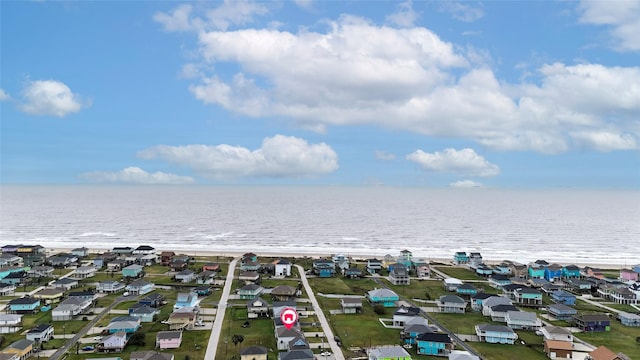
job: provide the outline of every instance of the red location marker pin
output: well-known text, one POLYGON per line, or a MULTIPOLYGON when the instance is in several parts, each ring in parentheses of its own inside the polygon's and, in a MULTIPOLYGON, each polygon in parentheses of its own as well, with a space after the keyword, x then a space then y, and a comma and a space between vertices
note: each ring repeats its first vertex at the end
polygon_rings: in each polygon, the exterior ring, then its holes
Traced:
POLYGON ((281 313, 281 317, 280 315, 281 320, 286 328, 289 329, 294 325, 298 318, 298 316, 297 311, 293 308, 285 308, 281 313))

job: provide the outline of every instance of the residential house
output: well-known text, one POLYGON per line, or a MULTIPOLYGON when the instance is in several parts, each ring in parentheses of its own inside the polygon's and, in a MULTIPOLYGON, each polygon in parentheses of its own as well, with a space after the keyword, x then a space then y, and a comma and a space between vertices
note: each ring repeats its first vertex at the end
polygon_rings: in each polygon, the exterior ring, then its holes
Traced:
POLYGON ((473 355, 467 351, 457 350, 453 350, 449 353, 448 360, 482 360, 477 356, 473 355))
POLYGON ((542 306, 542 293, 535 289, 524 287, 515 290, 515 302, 521 306, 542 306))
POLYGON ((139 300, 139 303, 143 305, 148 305, 146 306, 157 308, 163 305, 164 300, 165 300, 163 295, 158 293, 151 293, 143 298, 143 299, 139 300))
POLYGON ((8 308, 10 313, 21 314, 25 314, 34 313, 38 312, 41 302, 39 299, 32 297, 24 297, 22 298, 18 298, 11 300, 8 304, 8 308))
POLYGON ((578 266, 571 264, 573 265, 567 265, 562 268, 562 278, 566 279, 575 278, 580 278, 581 276, 580 269, 578 266))
POLYGON ((161 265, 166 266, 168 266, 171 262, 176 254, 172 251, 162 251, 160 255, 160 257, 161 265))
POLYGON ((481 263, 475 267, 475 270, 476 274, 482 277, 488 277, 492 275, 493 275, 493 269, 489 266, 485 264, 481 263))
POLYGON ((506 317, 508 312, 511 311, 518 311, 518 308, 513 305, 505 304, 500 304, 491 307, 490 316, 491 320, 497 322, 505 322, 506 324, 506 317))
POLYGON ((142 323, 147 323, 155 321, 155 317, 160 314, 160 310, 158 308, 154 308, 144 305, 138 303, 133 305, 132 307, 128 309, 129 316, 135 317, 139 318, 142 323))
POLYGON ((411 251, 405 249, 400 252, 400 256, 398 257, 397 262, 403 264, 407 269, 411 269, 414 265, 413 260, 413 256, 411 251))
POLYGON ((78 280, 67 277, 68 278, 63 278, 55 281, 50 285, 53 287, 61 288, 65 290, 69 290, 78 286, 78 280))
POLYGON ((195 278, 195 272, 189 269, 186 269, 181 271, 174 275, 174 280, 183 283, 187 283, 192 282, 195 278))
POLYGON ((272 307, 272 311, 274 320, 276 323, 276 325, 278 325, 277 323, 280 319, 280 315, 283 310, 287 308, 292 308, 297 310, 296 302, 294 301, 285 301, 283 302, 273 302, 272 307))
POLYGON ((164 353, 156 351, 133 351, 130 356, 130 360, 174 360, 174 354, 168 353, 164 353))
POLYGON ((501 325, 487 324, 480 324, 475 326, 476 334, 481 342, 493 343, 508 344, 514 344, 518 337, 518 335, 510 328, 506 326, 501 325))
POLYGON ((367 292, 366 296, 365 296, 368 301, 373 305, 380 304, 386 307, 395 307, 397 302, 399 301, 399 297, 396 293, 391 290, 387 289, 375 289, 367 292))
POLYGON ((342 298, 341 299, 341 306, 343 314, 354 314, 359 313, 361 312, 363 307, 361 298, 344 297, 342 298))
POLYGON ((471 252, 469 255, 469 261, 468 266, 473 269, 475 269, 481 265, 482 263, 483 265, 483 259, 482 255, 478 252, 471 252))
POLYGON ((335 264, 333 261, 326 259, 319 259, 314 261, 312 265, 314 274, 315 274, 319 277, 330 277, 334 275, 336 271, 335 268, 335 264))
POLYGON ((352 268, 350 268, 343 270, 343 273, 344 277, 352 279, 357 279, 363 277, 364 274, 363 273, 361 269, 354 267, 352 268))
POLYGON ((404 327, 407 321, 416 317, 420 316, 421 309, 414 307, 401 305, 401 306, 397 308, 393 315, 393 326, 400 327, 404 327))
POLYGON ((451 278, 448 278, 444 279, 444 286, 446 290, 451 291, 456 291, 458 287, 462 286, 463 282, 459 279, 450 277, 451 278))
POLYGON ((582 273, 585 277, 591 277, 599 279, 604 279, 604 276, 601 269, 587 266, 588 267, 583 268, 582 273))
POLYGON ((63 297, 65 293, 65 289, 57 287, 58 288, 45 288, 35 293, 33 297, 40 300, 44 304, 50 304, 59 302, 63 297))
POLYGON ((494 295, 482 301, 482 312, 483 316, 491 316, 492 308, 497 305, 512 305, 512 301, 508 298, 503 296, 494 295))
POLYGON ((272 289, 270 294, 271 294, 272 299, 279 301, 287 301, 294 300, 298 293, 298 289, 287 285, 279 285, 272 289))
POLYGON ((242 263, 247 262, 257 262, 257 255, 253 253, 249 252, 242 255, 241 260, 242 263))
POLYGON ((535 263, 533 263, 528 265, 528 277, 531 278, 544 278, 545 269, 542 265, 535 263))
POLYGON ((568 292, 561 290, 557 290, 559 291, 555 291, 551 294, 551 298, 553 302, 560 304, 570 305, 574 305, 576 300, 576 296, 568 292))
POLYGON ((268 350, 266 347, 260 346, 248 346, 250 347, 241 348, 240 353, 240 360, 267 360, 268 350))
POLYGON ((297 350, 292 350, 284 352, 280 352, 278 355, 278 360, 314 360, 315 356, 310 349, 299 349, 297 350))
POLYGON ((253 253, 246 253, 241 257, 241 262, 240 269, 244 271, 257 271, 260 269, 260 265, 258 262, 257 255, 253 253))
POLYGON ((574 339, 571 331, 566 328, 558 326, 548 325, 542 327, 541 330, 542 335, 545 340, 552 340, 568 342, 572 343, 574 339))
POLYGON ((207 263, 202 266, 202 271, 208 271, 219 272, 220 270, 220 265, 217 263, 207 263))
POLYGON ((639 279, 639 274, 636 272, 630 269, 623 269, 619 271, 621 272, 619 277, 620 281, 625 282, 637 282, 639 279))
POLYGON ((119 320, 118 318, 114 318, 108 325, 105 330, 106 331, 111 334, 120 333, 118 332, 123 332, 127 334, 131 334, 137 331, 141 326, 141 322, 140 318, 134 317, 126 317, 126 320, 119 320))
POLYGON ((248 318, 253 318, 268 317, 269 308, 269 304, 263 299, 259 297, 257 297, 250 300, 247 304, 247 308, 248 318))
POLYGON ((488 278, 489 284, 496 288, 501 288, 504 286, 509 285, 512 283, 509 277, 505 275, 498 274, 494 275, 493 275, 488 278))
POLYGON ((125 260, 123 259, 116 259, 109 261, 107 264, 107 271, 111 273, 121 271, 127 264, 125 260))
POLYGON ((169 316, 168 321, 170 330, 191 330, 195 327, 195 323, 197 319, 197 313, 190 311, 177 311, 179 312, 174 312, 169 316))
POLYGON ((460 296, 464 298, 470 299, 470 298, 478 293, 478 289, 476 287, 469 283, 464 283, 464 284, 460 286, 456 289, 456 293, 460 296))
POLYGON ((132 264, 122 269, 122 276, 125 278, 136 278, 140 277, 144 275, 143 270, 143 266, 136 264, 132 264))
POLYGON ((467 305, 467 302, 462 298, 456 295, 444 295, 440 296, 436 302, 437 307, 438 305, 439 312, 450 313, 464 313, 467 305))
POLYGON ((571 321, 576 314, 577 316, 577 311, 576 309, 563 304, 551 304, 547 306, 547 310, 548 314, 558 320, 571 321))
POLYGON ((77 263, 79 259, 76 255, 61 253, 50 257, 46 259, 46 263, 55 268, 65 268, 77 263))
POLYGON ((48 342, 49 340, 53 338, 54 332, 54 327, 49 324, 40 324, 33 328, 28 331, 26 335, 26 339, 30 340, 36 343, 48 342))
POLYGON ((275 276, 284 277, 286 277, 291 276, 292 262, 287 259, 279 259, 277 263, 275 265, 275 276))
POLYGON ((430 278, 431 272, 429 265, 425 263, 420 263, 422 264, 417 264, 415 265, 416 269, 416 272, 418 279, 425 279, 430 278))
POLYGON ((97 270, 95 266, 81 266, 76 269, 72 275, 74 279, 84 279, 89 278, 94 276, 97 271, 97 270))
POLYGON ((554 340, 545 340, 543 344, 545 354, 551 359, 555 359, 559 358, 566 359, 573 359, 573 344, 570 342, 554 340))
POLYGON ((17 287, 13 284, 1 284, 0 282, 0 296, 5 296, 14 295, 16 288, 17 287))
POLYGON ((283 326, 280 326, 275 328, 275 334, 277 345, 277 350, 290 350, 289 344, 294 340, 301 338, 304 338, 302 331, 298 328, 295 327, 287 328, 283 326))
POLYGON ((183 260, 174 258, 169 264, 169 268, 170 267, 172 271, 181 271, 187 268, 188 266, 188 262, 184 261, 183 260))
POLYGON ((209 285, 213 283, 217 274, 215 271, 206 270, 196 274, 195 280, 196 278, 196 283, 202 285, 209 285))
POLYGON ((623 312, 622 311, 618 313, 617 317, 623 325, 631 327, 640 327, 640 315, 631 313, 623 312))
POLYGON ((546 283, 548 284, 544 284, 541 288, 541 291, 549 295, 556 291, 564 289, 564 283, 561 285, 553 283, 546 283))
POLYGON ((70 292, 68 295, 69 298, 74 297, 76 297, 92 302, 96 299, 96 295, 95 292, 91 291, 77 291, 75 292, 70 292))
POLYGON ((211 294, 212 292, 212 290, 210 286, 205 286, 199 286, 192 289, 192 291, 196 293, 199 296, 207 296, 211 294))
POLYGON ((87 309, 88 309, 93 302, 77 297, 71 297, 61 302, 57 307, 52 310, 52 321, 65 321, 72 320, 76 316, 83 313, 87 309))
POLYGON ((594 350, 589 353, 585 359, 586 360, 630 360, 632 359, 622 353, 615 353, 606 347, 604 346, 600 346, 594 350))
POLYGON ((553 282, 561 279, 562 277, 562 272, 563 268, 561 265, 557 264, 552 264, 544 268, 544 278, 548 281, 553 282))
POLYGON ((527 265, 513 262, 510 263, 511 274, 515 277, 524 278, 528 276, 528 267, 527 265))
POLYGON ((241 287, 243 288, 238 289, 238 294, 241 300, 242 299, 253 299, 261 295, 264 290, 265 289, 261 286, 256 284, 251 284, 241 287))
POLYGON ((466 264, 469 262, 469 258, 466 252, 456 252, 453 257, 453 263, 459 265, 466 264))
POLYGON ((19 332, 22 328, 22 316, 24 315, 18 314, 0 314, 0 334, 5 334, 19 332))
POLYGON ((177 296, 176 302, 174 305, 174 310, 187 307, 193 308, 198 306, 199 302, 199 300, 197 294, 193 292, 188 292, 190 293, 178 293, 177 296))
POLYGON ((590 293, 592 289, 592 285, 589 281, 573 278, 575 279, 569 279, 567 282, 569 286, 569 287, 573 292, 580 293, 590 293))
POLYGON ((123 331, 119 332, 113 333, 109 336, 105 337, 97 343, 96 348, 97 352, 122 352, 124 349, 128 340, 127 333, 123 331))
POLYGON ((182 331, 159 331, 156 335, 156 347, 162 350, 167 349, 175 349, 179 348, 182 342, 182 331))
POLYGON ((257 281, 260 277, 259 273, 255 271, 241 271, 240 270, 238 279, 242 281, 249 281, 253 282, 257 281))
POLYGON ((493 273, 496 275, 501 275, 506 276, 511 275, 512 271, 511 267, 511 263, 503 262, 493 267, 493 273))
POLYGON ((20 271, 16 271, 10 272, 5 276, 0 279, 0 283, 5 284, 13 285, 17 286, 23 284, 27 279, 27 275, 25 271, 19 270, 20 271))
POLYGON ((506 315, 506 322, 507 326, 515 330, 539 330, 542 326, 542 321, 537 317, 536 313, 532 312, 518 311, 508 311, 506 315))
POLYGON ((50 266, 42 265, 38 266, 35 266, 30 268, 27 272, 27 276, 31 277, 32 278, 40 278, 44 277, 49 278, 53 277, 54 268, 50 266))
POLYGON ((127 291, 131 294, 136 295, 143 295, 152 292, 155 288, 155 284, 150 282, 143 279, 137 279, 132 282, 125 287, 126 291, 127 291))
POLYGON ((427 332, 420 335, 416 337, 417 353, 421 355, 443 356, 447 356, 452 349, 453 349, 453 345, 452 341, 448 335, 444 333, 439 333, 427 332))
POLYGON ((573 321, 576 327, 585 332, 589 332, 610 331, 610 320, 608 316, 603 314, 581 314, 574 316, 573 321))
POLYGON ((375 274, 379 273, 382 268, 382 262, 375 258, 371 258, 373 259, 367 259, 367 271, 371 274, 375 274))
POLYGON ((350 267, 350 263, 349 258, 342 254, 337 254, 332 257, 332 261, 333 261, 337 269, 339 269, 342 271, 350 267))
POLYGON ((80 258, 83 258, 88 256, 89 254, 89 249, 85 247, 79 247, 81 248, 76 248, 72 250, 71 249, 71 254, 80 258))
POLYGON ((130 247, 115 247, 110 251, 114 254, 119 255, 117 256, 124 255, 128 255, 132 254, 134 249, 130 247))
POLYGON ((491 297, 497 295, 484 293, 481 292, 471 297, 471 302, 470 300, 471 308, 474 311, 482 311, 482 307, 483 301, 491 297))
POLYGON ((396 263, 392 268, 389 273, 389 281, 394 285, 410 285, 410 280, 408 268, 404 264, 396 263))
POLYGON ((396 345, 390 346, 378 347, 369 349, 368 356, 368 360, 411 360, 411 356, 403 347, 396 345))
POLYGON ((24 265, 24 261, 22 257, 12 254, 6 253, 2 253, 0 256, 0 268, 13 267, 21 267, 24 265))
POLYGON ((119 281, 113 280, 107 280, 105 281, 100 281, 96 287, 96 291, 100 293, 108 293, 106 294, 116 293, 124 290, 126 286, 127 285, 119 281))
POLYGON ((2 353, 16 354, 19 360, 23 360, 27 359, 33 355, 34 351, 34 341, 27 339, 21 339, 12 343, 6 348, 2 350, 2 353))
POLYGON ((432 328, 428 324, 427 319, 420 317, 413 317, 406 322, 404 327, 400 334, 401 339, 402 339, 404 344, 409 345, 416 345, 416 338, 421 334, 434 332, 432 328))
POLYGON ((156 253, 156 249, 150 246, 146 245, 141 245, 132 251, 132 254, 137 255, 147 255, 154 254, 156 253))

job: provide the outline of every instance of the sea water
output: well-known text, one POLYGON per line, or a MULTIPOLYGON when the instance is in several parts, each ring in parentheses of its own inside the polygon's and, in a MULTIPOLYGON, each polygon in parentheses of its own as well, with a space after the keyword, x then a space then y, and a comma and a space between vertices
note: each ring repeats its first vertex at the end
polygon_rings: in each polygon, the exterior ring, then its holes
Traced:
POLYGON ((170 249, 193 254, 199 251, 224 254, 250 251, 255 253, 310 254, 340 254, 383 258, 387 253, 396 256, 404 249, 412 251, 414 256, 429 259, 451 259, 455 251, 479 251, 488 262, 508 259, 524 263, 538 259, 562 263, 614 264, 624 266, 640 263, 640 191, 553 189, 549 190, 441 189, 377 187, 287 186, 2 186, 0 196, 0 244, 39 244, 49 248, 72 248, 82 246, 99 249, 110 249, 116 246, 150 245, 160 249, 170 249))

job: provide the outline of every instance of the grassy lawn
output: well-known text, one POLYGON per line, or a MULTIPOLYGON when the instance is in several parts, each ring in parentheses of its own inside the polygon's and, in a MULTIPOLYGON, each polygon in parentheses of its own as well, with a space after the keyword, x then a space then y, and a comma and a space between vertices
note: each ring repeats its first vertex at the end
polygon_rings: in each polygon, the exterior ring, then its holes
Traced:
POLYGON ((375 283, 373 279, 369 278, 355 279, 351 279, 340 277, 332 277, 330 278, 310 278, 309 283, 315 293, 333 294, 356 295, 364 295, 369 291, 380 286, 375 283))
POLYGON ((277 359, 277 348, 274 333, 274 324, 273 320, 269 318, 255 319, 247 320, 247 313, 246 308, 238 307, 230 307, 226 312, 218 345, 216 359, 228 359, 235 355, 237 355, 242 347, 257 345, 263 346, 273 350, 269 352, 268 359, 273 360, 277 359), (240 335, 244 336, 244 341, 240 344, 235 346, 232 341, 233 335, 240 335), (250 321, 250 326, 243 329, 242 324, 246 321, 250 321))
POLYGON ((607 332, 576 333, 575 336, 596 346, 604 345, 606 346, 615 352, 622 352, 629 356, 632 359, 640 359, 640 344, 636 343, 636 338, 640 336, 640 328, 628 327, 621 325, 617 320, 611 320, 611 331, 607 332))
POLYGON ((484 278, 480 277, 473 271, 469 269, 460 267, 444 266, 439 267, 435 267, 435 269, 444 273, 451 277, 456 278, 460 280, 484 280, 484 278))
POLYGON ((481 353, 484 359, 499 360, 538 360, 549 359, 543 352, 538 349, 541 347, 534 345, 535 346, 522 345, 518 343, 517 345, 491 344, 484 343, 470 343, 474 348, 481 353))

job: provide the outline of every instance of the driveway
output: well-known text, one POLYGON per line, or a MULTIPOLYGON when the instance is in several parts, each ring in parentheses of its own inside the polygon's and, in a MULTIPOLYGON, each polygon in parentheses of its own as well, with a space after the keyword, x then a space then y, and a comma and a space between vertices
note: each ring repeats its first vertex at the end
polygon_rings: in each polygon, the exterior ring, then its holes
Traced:
POLYGON ((239 258, 235 258, 230 263, 228 272, 222 294, 218 305, 217 314, 214 321, 204 359, 207 360, 215 360, 219 341, 222 331, 222 327, 228 301, 235 272, 235 268, 239 258))

